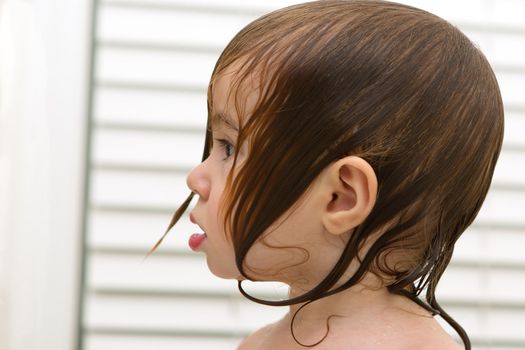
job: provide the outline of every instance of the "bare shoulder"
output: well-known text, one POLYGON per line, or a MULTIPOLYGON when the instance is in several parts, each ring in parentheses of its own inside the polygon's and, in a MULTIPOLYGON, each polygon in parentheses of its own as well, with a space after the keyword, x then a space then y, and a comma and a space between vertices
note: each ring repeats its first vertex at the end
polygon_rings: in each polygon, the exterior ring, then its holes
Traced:
POLYGON ((464 350, 464 347, 458 343, 453 339, 451 335, 444 331, 444 329, 440 327, 434 327, 436 328, 426 330, 419 334, 426 334, 421 337, 413 337, 416 343, 412 344, 414 349, 427 350, 464 350))
POLYGON ((435 316, 416 311, 417 309, 412 313, 406 313, 398 314, 397 323, 401 328, 397 328, 399 336, 399 346, 395 348, 397 349, 439 350, 464 350, 464 346, 459 344, 443 327, 435 316))
POLYGON ((244 338, 237 349, 238 350, 252 350, 257 348, 261 343, 268 335, 274 326, 273 323, 263 327, 244 338))
POLYGON ((426 343, 418 347, 418 349, 425 350, 464 350, 464 347, 459 344, 455 342, 451 337, 447 339, 432 339, 426 343))

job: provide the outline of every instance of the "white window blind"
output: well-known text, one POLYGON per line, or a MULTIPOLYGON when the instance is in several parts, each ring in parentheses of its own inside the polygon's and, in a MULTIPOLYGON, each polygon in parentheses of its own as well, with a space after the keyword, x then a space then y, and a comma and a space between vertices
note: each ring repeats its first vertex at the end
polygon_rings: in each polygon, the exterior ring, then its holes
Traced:
MULTIPOLYGON (((258 305, 243 299, 237 291, 235 282, 218 279, 209 273, 203 256, 189 251, 186 241, 195 228, 185 215, 154 256, 144 260, 145 254, 165 229, 174 211, 189 193, 184 180, 190 169, 199 163, 202 155, 206 117, 206 87, 213 67, 222 49, 238 30, 262 13, 297 2, 291 1, 258 1, 108 0, 95 2, 94 63, 91 108, 91 146, 86 237, 86 270, 83 293, 82 342, 84 350, 193 349, 234 349, 242 337, 255 329, 280 317, 287 309, 258 305)), ((400 1, 430 11, 455 24, 477 43, 492 64, 500 83, 506 110, 505 142, 492 186, 484 206, 475 223, 459 240, 453 260, 441 281, 437 296, 446 310, 463 325, 471 337, 475 349, 525 349, 525 215, 525 21, 525 1, 472 0, 459 2, 447 1, 400 1)))

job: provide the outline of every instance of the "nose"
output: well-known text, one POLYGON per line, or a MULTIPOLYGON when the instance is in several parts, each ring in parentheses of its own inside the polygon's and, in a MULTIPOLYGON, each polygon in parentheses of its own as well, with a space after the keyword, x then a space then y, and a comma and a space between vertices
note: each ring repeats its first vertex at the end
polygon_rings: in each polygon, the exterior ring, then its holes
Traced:
POLYGON ((205 162, 203 162, 193 168, 188 175, 186 179, 187 187, 193 192, 199 195, 199 197, 206 200, 208 198, 210 190, 210 183, 208 178, 205 172, 205 162))

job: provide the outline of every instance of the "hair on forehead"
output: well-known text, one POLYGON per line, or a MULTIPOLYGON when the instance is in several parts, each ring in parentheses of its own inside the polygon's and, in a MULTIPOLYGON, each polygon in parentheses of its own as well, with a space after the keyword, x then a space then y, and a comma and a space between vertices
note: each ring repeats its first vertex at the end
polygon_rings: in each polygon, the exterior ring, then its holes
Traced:
POLYGON ((209 115, 211 115, 211 122, 215 121, 217 117, 228 117, 226 118, 219 118, 226 122, 230 121, 237 123, 241 129, 253 113, 252 107, 259 108, 268 90, 268 82, 271 82, 271 77, 268 73, 270 61, 274 61, 274 57, 256 62, 250 55, 243 55, 220 70, 216 68, 211 78, 208 90, 208 103, 209 115), (220 89, 226 89, 226 97, 224 102, 224 106, 220 112, 214 103, 216 96, 215 92, 220 81, 221 83, 220 89), (255 102, 253 106, 249 105, 250 101, 255 102), (225 80, 229 84, 224 83, 225 80), (237 118, 237 122, 233 121, 237 118))

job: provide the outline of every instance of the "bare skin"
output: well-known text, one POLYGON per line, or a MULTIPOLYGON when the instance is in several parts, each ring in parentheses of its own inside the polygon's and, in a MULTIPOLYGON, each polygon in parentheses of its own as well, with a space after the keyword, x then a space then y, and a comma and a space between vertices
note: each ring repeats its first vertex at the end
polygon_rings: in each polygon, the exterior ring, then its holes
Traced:
MULTIPOLYGON (((298 341, 306 345, 313 344, 322 339, 326 331, 326 317, 337 314, 342 317, 332 317, 329 322, 330 330, 326 338, 318 345, 311 348, 317 350, 345 350, 349 349, 370 350, 404 350, 408 349, 441 350, 459 350, 464 349, 447 334, 433 316, 418 305, 404 297, 391 295, 386 289, 374 290, 362 289, 358 292, 359 286, 355 286, 349 290, 315 302, 307 306, 299 312, 294 323, 294 333, 298 341)), ((306 349, 293 339, 290 329, 291 319, 298 306, 294 305, 282 319, 255 332, 243 340, 237 350, 293 350, 306 349)))

